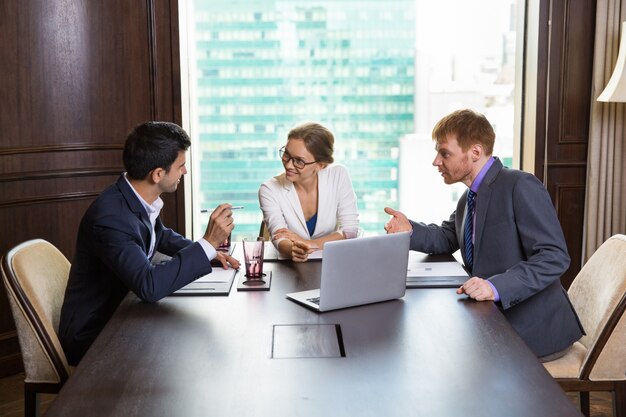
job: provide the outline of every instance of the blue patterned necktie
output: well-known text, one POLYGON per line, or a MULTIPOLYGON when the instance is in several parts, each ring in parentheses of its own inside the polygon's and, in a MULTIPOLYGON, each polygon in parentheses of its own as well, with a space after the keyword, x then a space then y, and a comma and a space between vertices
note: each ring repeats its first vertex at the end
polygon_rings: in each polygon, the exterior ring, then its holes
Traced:
POLYGON ((471 271, 473 267, 473 244, 472 240, 473 234, 473 223, 474 205, 474 201, 476 193, 470 189, 467 195, 467 207, 465 223, 464 231, 465 245, 465 252, 467 264, 468 269, 471 271))

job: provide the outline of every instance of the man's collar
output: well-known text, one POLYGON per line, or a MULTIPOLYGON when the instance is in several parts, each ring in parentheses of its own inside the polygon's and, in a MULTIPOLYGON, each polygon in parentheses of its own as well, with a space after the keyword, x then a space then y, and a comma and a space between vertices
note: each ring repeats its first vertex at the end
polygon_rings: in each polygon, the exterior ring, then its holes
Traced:
POLYGON ((151 205, 145 200, 143 198, 128 179, 126 172, 123 172, 123 177, 126 182, 129 186, 141 204, 148 214, 161 210, 164 204, 163 200, 159 196, 151 205))
POLYGON ((485 163, 472 183, 470 189, 475 192, 477 192, 479 188, 482 183, 485 176, 493 164, 495 160, 494 156, 490 156, 486 163, 485 163))

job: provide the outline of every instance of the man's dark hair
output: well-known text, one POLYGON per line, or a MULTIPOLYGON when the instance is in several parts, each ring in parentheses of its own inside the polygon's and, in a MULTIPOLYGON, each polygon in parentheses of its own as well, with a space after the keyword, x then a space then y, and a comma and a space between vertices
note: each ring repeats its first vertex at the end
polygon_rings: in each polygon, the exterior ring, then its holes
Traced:
POLYGON ((168 171, 180 152, 185 151, 190 147, 191 143, 187 133, 179 126, 173 123, 149 121, 138 125, 127 136, 123 153, 123 161, 128 177, 135 179, 145 179, 150 172, 157 168, 162 168, 168 171))

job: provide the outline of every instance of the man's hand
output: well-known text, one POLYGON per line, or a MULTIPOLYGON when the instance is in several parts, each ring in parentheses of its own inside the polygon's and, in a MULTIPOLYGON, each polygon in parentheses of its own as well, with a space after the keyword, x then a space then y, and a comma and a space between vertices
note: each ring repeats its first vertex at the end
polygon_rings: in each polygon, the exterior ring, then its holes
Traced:
POLYGON ((217 254, 215 260, 216 260, 221 263, 222 267, 225 269, 229 269, 229 266, 235 269, 239 269, 240 265, 240 262, 236 259, 229 255, 223 252, 217 250, 217 254))
POLYGON ((384 211, 393 217, 385 224, 384 229, 386 230, 387 234, 391 234, 401 232, 412 231, 412 227, 409 221, 406 216, 402 213, 386 206, 384 209, 384 211))
POLYGON ((308 255, 316 250, 319 250, 317 246, 305 241, 301 240, 293 241, 292 250, 292 260, 295 262, 304 262, 308 260, 308 255))
POLYGON ((468 280, 460 287, 456 291, 457 294, 465 294, 469 296, 469 297, 478 301, 492 301, 495 299, 495 295, 491 287, 487 281, 481 278, 477 277, 473 277, 468 280))
POLYGON ((209 242, 214 248, 218 248, 228 237, 234 228, 234 221, 232 217, 231 204, 221 204, 214 209, 211 215, 203 238, 209 242))

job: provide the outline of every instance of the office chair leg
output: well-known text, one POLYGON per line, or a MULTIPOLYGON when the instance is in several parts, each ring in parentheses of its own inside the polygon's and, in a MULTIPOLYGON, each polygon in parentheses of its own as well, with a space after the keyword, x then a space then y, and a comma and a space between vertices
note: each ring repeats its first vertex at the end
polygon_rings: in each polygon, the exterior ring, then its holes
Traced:
POLYGON ((613 413, 615 417, 626 417, 626 381, 615 382, 615 390, 613 394, 613 403, 614 413, 613 413))
POLYGON ((580 409, 584 416, 589 417, 590 417, 590 393, 581 391, 580 393, 579 391, 580 405, 580 409))
POLYGON ((24 405, 25 417, 39 417, 39 395, 34 387, 27 383, 25 383, 24 388, 24 405))

